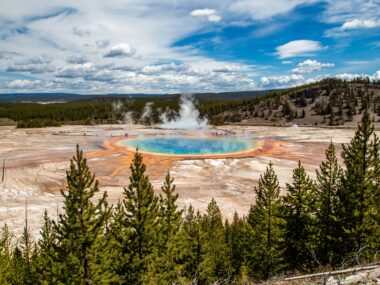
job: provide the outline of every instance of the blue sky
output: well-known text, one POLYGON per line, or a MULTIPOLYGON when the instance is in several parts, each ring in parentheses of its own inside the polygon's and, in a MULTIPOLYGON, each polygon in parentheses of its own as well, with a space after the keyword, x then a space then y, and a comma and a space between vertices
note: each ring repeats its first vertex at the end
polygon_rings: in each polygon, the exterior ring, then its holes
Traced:
POLYGON ((207 0, 177 0, 109 0, 105 1, 93 0, 22 0, 0 0, 0 92, 72 92, 86 94, 119 93, 139 93, 210 92, 265 89, 293 86, 332 76, 344 79, 368 75, 371 79, 380 80, 380 0, 207 0))

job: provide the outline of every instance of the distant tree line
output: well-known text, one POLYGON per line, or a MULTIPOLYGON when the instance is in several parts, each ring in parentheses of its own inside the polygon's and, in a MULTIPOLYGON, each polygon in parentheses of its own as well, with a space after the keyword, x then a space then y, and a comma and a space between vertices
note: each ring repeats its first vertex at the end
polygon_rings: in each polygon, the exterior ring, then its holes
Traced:
MULTIPOLYGON (((201 116, 208 118, 211 124, 216 125, 241 122, 245 119, 261 118, 274 123, 282 120, 291 121, 298 118, 305 118, 306 114, 305 108, 309 108, 308 112, 315 116, 322 116, 326 125, 339 125, 351 120, 357 114, 361 114, 364 109, 369 109, 371 114, 380 116, 380 96, 374 91, 380 89, 380 83, 372 82, 365 78, 359 78, 349 82, 337 79, 330 78, 313 83, 288 89, 271 91, 264 95, 251 98, 239 99, 203 99, 201 94, 196 96, 196 104, 201 116)), ((178 116, 179 106, 179 95, 164 96, 157 96, 128 98, 104 97, 85 99, 64 103, 45 104, 29 103, 0 103, 0 118, 7 118, 16 122, 18 128, 57 126, 65 124, 92 124, 115 123, 124 121, 126 117, 136 123, 148 125, 162 123, 163 113, 166 118, 172 119, 178 116), (119 107, 115 109, 115 101, 119 107)))
POLYGON ((358 262, 370 262, 376 259, 380 246, 380 142, 374 131, 368 112, 365 110, 360 124, 351 143, 343 145, 342 155, 344 167, 339 166, 333 143, 326 149, 326 158, 318 168, 316 181, 310 179, 300 161, 293 172, 292 181, 286 185, 286 194, 281 197, 278 179, 271 163, 260 177, 258 184, 255 188, 256 200, 252 205, 247 216, 239 216, 236 212, 231 220, 223 221, 222 214, 214 198, 208 205, 206 212, 202 214, 191 206, 184 212, 178 208, 174 182, 168 173, 163 184, 160 195, 156 195, 147 175, 141 154, 137 152, 130 167, 131 172, 128 185, 124 188, 123 197, 115 207, 108 205, 106 192, 101 192, 97 181, 87 165, 86 159, 78 147, 67 171, 67 188, 61 191, 64 201, 62 213, 54 220, 45 213, 39 241, 32 241, 26 220, 24 231, 20 239, 15 240, 7 225, 3 228, 0 238, 0 284, 9 284, 223 284, 247 284, 247 282, 271 279, 281 275, 313 271, 320 267, 339 268, 349 266, 358 262))

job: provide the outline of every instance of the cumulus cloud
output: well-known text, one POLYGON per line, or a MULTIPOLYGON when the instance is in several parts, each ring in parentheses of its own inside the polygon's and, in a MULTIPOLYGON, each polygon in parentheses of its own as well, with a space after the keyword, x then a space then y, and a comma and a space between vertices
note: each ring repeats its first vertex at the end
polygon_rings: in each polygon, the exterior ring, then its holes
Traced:
POLYGON ((8 84, 8 87, 15 88, 24 88, 33 86, 35 83, 34 81, 28 80, 17 79, 12 81, 11 80, 8 84))
POLYGON ((289 58, 293 57, 308 56, 312 55, 315 52, 322 50, 323 48, 319 42, 318 41, 310 40, 295 40, 287 43, 276 48, 276 55, 281 59, 289 58))
POLYGON ((225 66, 219 67, 214 69, 214 72, 223 73, 230 73, 239 72, 247 70, 247 68, 242 66, 236 65, 223 65, 225 66))
POLYGON ((111 47, 111 49, 103 56, 106 57, 130 57, 135 55, 136 51, 135 49, 128 44, 126 43, 122 43, 111 47))
POLYGON ((221 20, 221 16, 218 15, 217 11, 213 9, 209 9, 205 8, 206 9, 201 9, 193 10, 190 14, 191 16, 198 17, 205 17, 211 22, 218 22, 221 20))
POLYGON ((316 71, 320 71, 322 68, 327 67, 333 67, 336 65, 332 63, 323 63, 316 60, 312 60, 308 59, 303 62, 299 63, 297 67, 292 70, 293 73, 297 74, 312 73, 316 71))
POLYGON ((270 86, 268 85, 277 86, 283 86, 283 87, 302 83, 306 79, 300 74, 293 74, 291 75, 272 76, 266 77, 262 77, 260 78, 260 82, 262 86, 270 86))
POLYGON ((341 26, 341 30, 364 29, 367 28, 372 28, 379 27, 380 25, 380 21, 371 20, 355 19, 353 20, 347 21, 341 26))
POLYGON ((60 69, 56 75, 56 77, 61 78, 74 78, 85 77, 97 71, 96 67, 91 63, 86 63, 84 64, 79 64, 66 68, 64 68, 60 69))
POLYGON ((15 61, 9 65, 6 69, 6 71, 11 72, 24 72, 34 74, 43 74, 49 72, 53 72, 56 68, 51 64, 51 60, 47 58, 48 57, 44 55, 40 55, 38 56, 34 56, 29 58, 25 58, 21 60, 17 61, 15 61))
POLYGON ((375 72, 372 77, 373 77, 373 80, 380 80, 380 70, 379 70, 375 72))
POLYGON ((141 71, 145 74, 155 74, 165 72, 183 72, 188 70, 189 68, 190 67, 186 64, 181 64, 171 63, 169 64, 149 65, 143 67, 141 71))
POLYGON ((380 27, 380 20, 368 19, 349 19, 351 20, 346 20, 341 26, 333 28, 330 29, 325 32, 325 35, 329 37, 344 37, 353 36, 351 35, 359 34, 361 30, 368 29, 372 29, 380 27))
MULTIPOLYGON (((89 9, 87 1, 65 1, 65 8, 60 7, 55 1, 40 0, 36 1, 13 0, 2 3, 0 11, 0 18, 5 19, 0 30, 0 51, 4 56, 0 61, 0 70, 31 73, 43 83, 31 86, 32 90, 55 90, 86 93, 105 92, 151 92, 149 93, 247 90, 265 86, 260 83, 261 71, 269 67, 249 65, 253 58, 228 59, 217 54, 213 55, 211 50, 204 52, 203 46, 198 44, 205 37, 193 37, 205 32, 210 32, 214 45, 224 44, 228 53, 232 49, 229 36, 210 26, 210 22, 221 22, 223 16, 223 27, 239 26, 254 27, 257 36, 267 35, 274 31, 279 32, 287 26, 275 17, 291 13, 294 9, 319 2, 319 0, 274 0, 269 3, 267 0, 209 0, 206 5, 204 1, 187 1, 178 5, 177 1, 163 0, 158 4, 151 0, 124 0, 122 6, 120 0, 95 1, 89 9), (190 38, 196 40, 185 46, 177 43, 190 38), (86 55, 86 59, 80 59, 81 55, 86 55), (38 58, 42 53, 47 56, 38 58)), ((370 19, 377 22, 379 7, 378 0, 369 1, 357 0, 324 0, 323 11, 318 11, 318 20, 340 28, 347 22, 344 33, 362 32, 362 28, 353 29, 353 26, 371 26, 370 19), (366 19, 367 22, 354 22, 355 19, 366 19)), ((309 41, 309 45, 299 46, 304 40, 300 40, 293 49, 285 44, 277 50, 273 47, 264 47, 263 55, 274 50, 284 64, 295 56, 309 56, 324 48, 322 42, 309 41)), ((291 75, 262 78, 263 83, 291 82, 291 75)), ((0 83, 15 79, 16 74, 5 73, 5 78, 0 83)), ((270 67, 274 71, 279 72, 287 67, 281 65, 270 67)), ((256 64, 260 66, 260 59, 258 55, 256 64)), ((21 74, 20 79, 26 78, 21 74)))

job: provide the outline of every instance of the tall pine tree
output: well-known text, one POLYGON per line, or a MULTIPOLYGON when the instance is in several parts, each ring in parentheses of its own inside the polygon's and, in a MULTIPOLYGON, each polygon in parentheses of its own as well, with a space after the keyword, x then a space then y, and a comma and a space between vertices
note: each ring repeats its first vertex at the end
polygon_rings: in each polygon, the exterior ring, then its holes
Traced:
POLYGON ((168 172, 165 178, 164 184, 161 188, 162 193, 159 197, 159 211, 158 211, 160 222, 160 234, 155 254, 152 261, 149 265, 148 271, 145 278, 146 283, 163 284, 174 284, 180 274, 180 267, 178 263, 178 257, 181 250, 180 237, 179 233, 181 224, 181 216, 183 211, 178 209, 176 202, 178 198, 178 193, 174 194, 175 190, 175 186, 173 183, 174 179, 170 177, 170 173, 168 172))
POLYGON ((286 221, 285 240, 285 250, 286 262, 291 270, 297 270, 306 271, 311 269, 314 265, 312 253, 316 251, 316 226, 315 222, 316 206, 316 187, 314 183, 306 173, 304 168, 299 160, 297 168, 293 170, 293 179, 292 184, 287 184, 287 194, 283 200, 283 213, 286 221))
POLYGON ((247 235, 247 225, 245 217, 239 217, 238 213, 235 212, 231 223, 226 222, 226 238, 228 246, 228 252, 230 268, 230 274, 233 281, 237 281, 245 278, 246 271, 245 268, 245 258, 247 254, 248 240, 247 235))
POLYGON ((331 142, 325 152, 326 158, 322 163, 317 171, 317 189, 318 205, 317 218, 318 238, 319 242, 318 249, 318 259, 323 264, 334 264, 339 260, 335 253, 337 252, 341 242, 338 234, 341 230, 338 220, 339 198, 339 193, 342 187, 341 180, 343 173, 342 169, 339 164, 336 156, 334 144, 331 142))
POLYGON ((379 248, 380 229, 379 226, 379 206, 376 202, 380 190, 378 186, 379 142, 377 138, 374 134, 374 126, 370 118, 368 110, 364 110, 362 120, 350 144, 343 144, 342 158, 344 159, 345 169, 342 182, 343 182, 342 192, 340 198, 342 204, 339 221, 342 225, 344 229, 344 234, 342 238, 344 245, 343 253, 356 252, 365 248, 375 253, 379 248))
POLYGON ((57 251, 56 262, 59 281, 65 284, 82 284, 84 285, 96 283, 102 276, 96 276, 93 269, 94 257, 94 244, 97 239, 103 233, 104 225, 109 215, 109 210, 106 203, 107 195, 105 191, 97 203, 93 203, 92 200, 99 191, 99 183, 91 173, 81 150, 77 145, 76 154, 71 161, 70 167, 67 173, 67 192, 61 189, 61 193, 64 198, 64 213, 59 215, 58 223, 53 221, 57 239, 57 244, 55 250, 57 251))
POLYGON ((183 270, 182 271, 182 275, 184 279, 182 283, 190 283, 194 284, 198 282, 201 271, 201 265, 203 261, 204 245, 204 233, 202 229, 202 217, 199 211, 195 213, 194 209, 191 204, 188 209, 183 222, 183 226, 181 230, 181 246, 182 250, 180 254, 180 259, 183 270))
POLYGON ((10 276, 11 276, 11 272, 13 269, 11 268, 12 256, 12 240, 13 236, 10 232, 6 223, 2 229, 2 230, 0 238, 0 284, 8 285, 12 284, 10 276))
POLYGON ((203 217, 202 225, 202 229, 204 233, 204 250, 202 259, 203 259, 199 276, 198 284, 209 284, 215 282, 227 282, 229 278, 229 262, 227 254, 228 252, 228 248, 225 236, 225 230, 220 209, 217 205, 216 201, 212 199, 207 208, 207 210, 203 217))
POLYGON ((46 209, 44 215, 44 222, 40 231, 41 238, 38 242, 39 254, 37 260, 37 276, 38 284, 48 285, 49 284, 57 284, 57 273, 55 270, 55 265, 56 255, 55 246, 57 245, 56 234, 53 224, 52 220, 48 216, 46 209))
POLYGON ((119 277, 121 284, 142 284, 149 265, 154 258, 155 248, 159 242, 160 230, 158 212, 158 198, 154 193, 153 188, 145 172, 146 167, 142 160, 141 154, 137 151, 130 167, 131 173, 129 185, 124 190, 124 198, 119 204, 114 215, 114 220, 111 226, 111 233, 112 233, 116 249, 113 266, 113 270, 119 277))
POLYGON ((283 267, 283 250, 284 228, 285 221, 281 216, 281 210, 280 189, 278 179, 273 169, 273 164, 270 162, 264 174, 260 176, 258 187, 255 188, 256 198, 256 203, 250 210, 248 219, 251 232, 251 249, 249 263, 250 275, 257 279, 267 279, 280 271, 283 267))

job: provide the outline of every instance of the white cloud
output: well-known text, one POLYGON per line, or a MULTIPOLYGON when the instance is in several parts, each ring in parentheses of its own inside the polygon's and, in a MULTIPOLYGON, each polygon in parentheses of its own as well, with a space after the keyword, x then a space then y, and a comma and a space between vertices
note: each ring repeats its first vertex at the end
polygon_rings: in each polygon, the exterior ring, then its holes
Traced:
POLYGON ((8 83, 8 87, 15 88, 24 88, 33 86, 36 83, 30 80, 24 80, 18 79, 16 80, 11 81, 8 83))
POLYGON ((143 67, 142 69, 142 73, 149 74, 155 74, 163 72, 183 72, 188 70, 189 68, 189 66, 185 64, 181 64, 171 63, 170 64, 152 65, 148 65, 143 67))
POLYGON ((111 49, 103 56, 106 57, 130 57, 136 54, 136 50, 128 44, 126 43, 122 43, 111 47, 111 49))
POLYGON ((379 15, 380 3, 378 0, 365 0, 367 1, 359 0, 326 0, 327 5, 325 10, 322 16, 322 20, 329 23, 339 23, 339 24, 351 21, 357 19, 378 19, 379 15))
POLYGON ((85 63, 83 64, 78 64, 65 68, 61 68, 56 75, 56 77, 61 78, 72 78, 85 77, 90 75, 96 72, 97 68, 91 63, 85 63))
POLYGON ((374 73, 375 74, 370 75, 366 74, 361 74, 343 73, 335 75, 335 77, 340 79, 343 80, 348 80, 346 81, 352 80, 358 78, 368 77, 371 80, 380 80, 380 70, 379 70, 374 73))
POLYGON ((289 58, 293 57, 308 56, 312 55, 315 52, 322 50, 323 48, 319 42, 318 41, 308 40, 295 40, 287 43, 276 48, 276 55, 281 59, 289 58))
POLYGON ((359 29, 372 28, 379 27, 380 25, 380 21, 371 20, 355 19, 353 20, 347 21, 341 26, 341 30, 348 30, 359 29))
POLYGON ((213 22, 218 22, 221 20, 221 16, 218 15, 217 11, 213 9, 209 9, 205 8, 206 9, 201 9, 193 10, 190 14, 191 16, 198 17, 207 17, 208 21, 213 22))
POLYGON ((270 85, 275 86, 282 86, 282 87, 299 84, 303 83, 305 79, 302 75, 298 74, 292 74, 292 75, 272 76, 266 77, 262 77, 260 78, 260 82, 262 86, 266 86, 270 85))
POLYGON ((320 71, 322 68, 327 67, 333 67, 336 65, 332 63, 323 63, 316 60, 312 60, 308 59, 303 62, 299 63, 296 68, 295 68, 291 71, 296 74, 312 73, 316 71, 320 71))
POLYGON ((380 70, 379 70, 375 72, 372 77, 374 81, 375 80, 380 80, 380 70))
POLYGON ((247 71, 247 67, 246 67, 239 65, 224 65, 226 66, 219 67, 214 69, 214 72, 227 73, 233 73, 238 72, 247 71))
MULTIPOLYGON (((291 13, 296 8, 318 2, 317 0, 233 0, 183 1, 163 0, 158 2, 154 0, 123 0, 89 1, 64 0, 64 8, 55 1, 41 0, 14 0, 1 2, 0 17, 2 24, 0 31, 0 70, 7 70, 2 83, 15 79, 15 73, 9 75, 10 71, 23 73, 20 79, 25 80, 26 76, 32 74, 34 78, 41 80, 40 84, 33 85, 30 90, 37 91, 55 90, 86 93, 97 92, 149 92, 154 93, 191 91, 220 91, 258 88, 253 78, 260 78, 263 74, 258 74, 265 67, 246 64, 241 60, 216 59, 218 55, 208 55, 202 52, 197 45, 179 46, 175 43, 203 32, 213 32, 215 28, 209 21, 222 22, 223 27, 234 25, 253 25, 261 30, 258 34, 266 35, 274 30, 279 31, 285 27, 275 16, 291 13), (127 46, 117 47, 119 43, 127 43, 127 46), (43 53, 47 57, 38 59, 43 53), (85 55, 85 59, 80 59, 81 55, 85 55)), ((339 28, 346 22, 356 19, 378 19, 378 0, 324 0, 323 13, 318 15, 318 20, 335 24, 339 28)), ((315 52, 323 48, 320 43, 311 41, 305 46, 299 47, 305 40, 293 42, 295 49, 287 50, 285 45, 277 51, 277 56, 285 59, 302 55, 310 56, 315 52)), ((215 44, 225 43, 228 47, 229 37, 215 35, 215 44)), ((276 79, 272 77, 267 80, 287 82, 291 75, 285 75, 276 79)), ((1 88, 9 88, 3 84, 1 88)))

